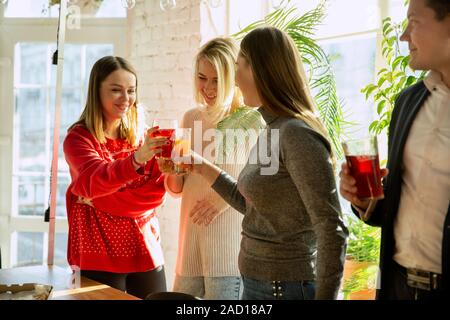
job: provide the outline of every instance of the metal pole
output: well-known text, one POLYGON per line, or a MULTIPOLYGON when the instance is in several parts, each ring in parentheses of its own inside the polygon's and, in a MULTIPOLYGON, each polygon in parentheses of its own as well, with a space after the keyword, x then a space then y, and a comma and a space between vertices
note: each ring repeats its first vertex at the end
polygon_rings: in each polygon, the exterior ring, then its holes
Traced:
POLYGON ((60 6, 58 27, 57 48, 57 70, 56 85, 55 108, 53 139, 53 144, 52 163, 51 170, 50 203, 49 228, 48 239, 48 252, 47 265, 54 265, 54 252, 55 230, 56 203, 57 185, 58 179, 57 175, 58 171, 58 156, 59 138, 61 115, 62 86, 63 74, 64 52, 67 8, 67 0, 60 0, 60 6))

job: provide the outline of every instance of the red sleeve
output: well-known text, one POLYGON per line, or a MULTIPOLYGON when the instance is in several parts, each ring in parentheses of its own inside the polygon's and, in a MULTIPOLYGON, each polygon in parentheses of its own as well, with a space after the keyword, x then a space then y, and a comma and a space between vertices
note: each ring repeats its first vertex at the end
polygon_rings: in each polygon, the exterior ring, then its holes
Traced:
POLYGON ((104 211, 117 216, 136 217, 141 215, 147 211, 155 208, 163 203, 165 194, 164 181, 164 175, 161 174, 155 161, 153 158, 149 164, 151 169, 150 178, 145 184, 137 188, 124 188, 109 195, 96 198, 92 201, 94 207, 99 210, 104 211))
POLYGON ((71 190, 73 194, 90 199, 110 194, 115 192, 124 186, 124 184, 140 176, 135 170, 132 163, 131 156, 123 159, 118 159, 110 162, 102 158, 96 147, 97 142, 87 130, 81 127, 76 127, 69 132, 64 142, 63 146, 65 157, 70 169, 72 177, 72 186, 71 190))

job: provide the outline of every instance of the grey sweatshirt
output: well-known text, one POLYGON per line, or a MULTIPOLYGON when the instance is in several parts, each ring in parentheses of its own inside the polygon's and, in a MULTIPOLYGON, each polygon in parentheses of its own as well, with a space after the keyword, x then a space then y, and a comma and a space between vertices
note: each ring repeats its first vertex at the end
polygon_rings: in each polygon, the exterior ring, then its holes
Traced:
POLYGON ((279 137, 272 142, 272 157, 271 166, 279 160, 279 170, 274 174, 267 174, 263 170, 270 166, 264 160, 253 161, 251 157, 241 172, 237 181, 223 170, 211 187, 232 206, 244 215, 241 247, 239 255, 239 268, 242 275, 252 279, 272 281, 289 281, 316 280, 316 299, 336 299, 342 275, 345 257, 347 230, 342 220, 335 179, 330 158, 330 144, 301 120, 293 118, 276 116, 260 108, 259 110, 267 124, 268 145, 261 144, 264 134, 260 135, 252 153, 271 150, 270 136, 276 137, 276 132, 270 129, 278 129, 279 137))

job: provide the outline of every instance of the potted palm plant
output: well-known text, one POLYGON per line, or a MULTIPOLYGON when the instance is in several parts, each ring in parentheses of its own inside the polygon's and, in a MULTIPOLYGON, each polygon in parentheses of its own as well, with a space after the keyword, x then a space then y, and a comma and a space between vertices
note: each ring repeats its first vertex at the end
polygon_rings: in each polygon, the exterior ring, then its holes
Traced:
MULTIPOLYGON (((343 155, 340 143, 340 138, 343 127, 348 123, 344 121, 342 106, 342 102, 337 96, 334 73, 331 67, 329 55, 328 56, 313 37, 317 26, 323 21, 326 13, 326 0, 321 1, 317 7, 301 15, 298 14, 296 7, 288 0, 283 2, 276 10, 269 14, 263 19, 255 22, 247 26, 232 36, 239 41, 248 33, 258 27, 267 25, 279 28, 289 34, 295 42, 309 75, 310 83, 321 119, 325 125, 333 144, 333 149, 338 158, 342 158, 343 155)), ((237 113, 233 115, 237 118, 241 115, 237 113)), ((246 112, 243 108, 242 112, 246 112)))

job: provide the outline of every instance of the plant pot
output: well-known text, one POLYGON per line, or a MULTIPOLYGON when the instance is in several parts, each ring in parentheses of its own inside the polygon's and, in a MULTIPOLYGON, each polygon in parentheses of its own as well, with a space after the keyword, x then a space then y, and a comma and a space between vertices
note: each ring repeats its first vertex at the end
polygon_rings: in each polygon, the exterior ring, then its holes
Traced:
MULTIPOLYGON (((355 273, 359 270, 364 269, 371 267, 376 266, 376 264, 372 262, 365 262, 355 261, 350 259, 346 259, 344 267, 344 272, 341 289, 343 288, 345 282, 350 280, 355 273)), ((366 289, 351 292, 347 295, 350 300, 374 300, 376 291, 375 289, 365 288, 366 289)))
POLYGON ((375 300, 376 290, 374 289, 365 289, 367 290, 362 290, 355 292, 350 293, 349 296, 349 300, 375 300))

